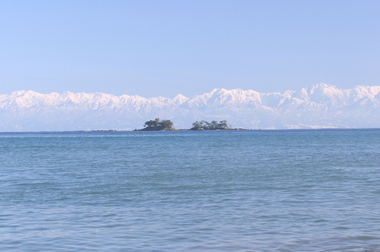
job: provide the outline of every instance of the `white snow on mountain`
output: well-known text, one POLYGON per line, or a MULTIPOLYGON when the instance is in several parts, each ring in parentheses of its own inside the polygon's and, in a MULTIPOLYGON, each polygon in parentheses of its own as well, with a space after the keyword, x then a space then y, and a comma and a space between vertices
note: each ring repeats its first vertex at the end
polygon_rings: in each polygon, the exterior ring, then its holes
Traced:
POLYGON ((32 91, 18 91, 7 94, 0 94, 0 131, 88 130, 95 129, 130 129, 141 128, 145 121, 156 118, 169 119, 174 122, 176 128, 190 128, 192 123, 197 120, 227 120, 234 127, 243 127, 252 129, 315 128, 380 128, 380 86, 358 86, 352 89, 340 89, 334 86, 321 83, 304 89, 298 92, 290 91, 283 93, 261 93, 251 90, 232 89, 234 90, 215 89, 207 93, 188 98, 180 94, 172 99, 162 97, 148 98, 127 95, 117 96, 101 93, 71 93, 71 92, 43 94, 32 91))

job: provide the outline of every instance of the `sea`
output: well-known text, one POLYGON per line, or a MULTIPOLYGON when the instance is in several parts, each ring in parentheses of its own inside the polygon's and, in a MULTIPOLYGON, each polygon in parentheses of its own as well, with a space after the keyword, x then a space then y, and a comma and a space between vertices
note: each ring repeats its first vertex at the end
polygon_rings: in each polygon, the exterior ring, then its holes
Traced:
POLYGON ((0 133, 0 251, 380 251, 380 129, 332 130, 262 130, 137 132, 133 131, 5 133, 0 133))

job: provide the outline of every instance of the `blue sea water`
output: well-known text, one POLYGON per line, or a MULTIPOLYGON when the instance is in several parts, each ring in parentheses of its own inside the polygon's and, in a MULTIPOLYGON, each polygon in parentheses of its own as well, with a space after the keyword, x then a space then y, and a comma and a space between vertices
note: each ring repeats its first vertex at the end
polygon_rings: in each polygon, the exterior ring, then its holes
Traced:
POLYGON ((43 133, 0 133, 0 250, 7 251, 380 251, 380 130, 281 130, 275 131, 211 131, 197 132, 187 131, 165 132, 143 132, 65 132, 43 133))

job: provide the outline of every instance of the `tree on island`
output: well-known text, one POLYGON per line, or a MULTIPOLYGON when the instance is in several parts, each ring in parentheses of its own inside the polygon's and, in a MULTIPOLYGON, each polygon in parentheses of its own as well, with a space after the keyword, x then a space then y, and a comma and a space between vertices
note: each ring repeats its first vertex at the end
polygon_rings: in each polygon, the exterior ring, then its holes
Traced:
POLYGON ((213 121, 210 123, 206 121, 202 120, 203 121, 197 121, 192 124, 193 128, 192 126, 191 130, 219 130, 228 129, 227 121, 225 120, 223 120, 218 123, 217 121, 213 121))
POLYGON ((174 129, 171 127, 175 124, 169 120, 161 120, 161 122, 159 118, 154 119, 156 120, 152 120, 145 122, 143 131, 144 130, 170 130, 174 129))

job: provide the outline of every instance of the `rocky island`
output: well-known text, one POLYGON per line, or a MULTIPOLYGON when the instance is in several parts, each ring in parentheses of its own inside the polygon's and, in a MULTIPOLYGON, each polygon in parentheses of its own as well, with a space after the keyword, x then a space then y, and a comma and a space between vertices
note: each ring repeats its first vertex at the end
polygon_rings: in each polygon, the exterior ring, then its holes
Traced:
POLYGON ((198 122, 199 121, 194 122, 192 126, 194 126, 189 130, 232 130, 231 125, 229 128, 226 120, 223 120, 218 123, 217 121, 213 121, 210 123, 206 121, 203 120, 198 122))
MULTIPOLYGON (((197 121, 192 124, 192 128, 188 129, 191 130, 200 130, 198 131, 205 130, 244 130, 244 128, 232 128, 230 124, 228 127, 227 120, 223 120, 218 122, 217 121, 213 121, 210 123, 206 121, 202 120, 203 121, 197 121)), ((185 130, 183 129, 177 129, 173 128, 174 123, 169 120, 161 120, 158 118, 154 119, 156 120, 150 120, 145 122, 144 127, 143 129, 135 129, 135 131, 170 131, 185 130)))
POLYGON ((160 131, 175 130, 173 127, 174 123, 169 120, 161 120, 158 118, 154 119, 156 120, 150 120, 146 122, 145 121, 144 127, 143 129, 135 130, 138 131, 160 131))

